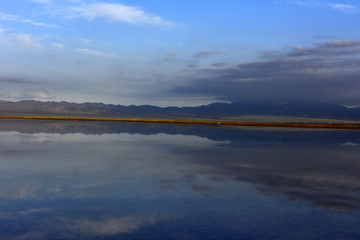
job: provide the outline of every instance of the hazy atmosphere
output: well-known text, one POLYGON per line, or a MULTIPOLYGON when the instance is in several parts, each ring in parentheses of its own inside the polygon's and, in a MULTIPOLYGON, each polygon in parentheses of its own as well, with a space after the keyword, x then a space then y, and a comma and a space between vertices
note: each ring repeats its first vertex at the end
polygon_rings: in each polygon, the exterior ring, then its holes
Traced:
POLYGON ((3 0, 0 4, 0 100, 17 101, 28 99, 48 101, 97 102, 116 104, 149 104, 161 106, 194 106, 218 101, 267 102, 277 103, 300 102, 334 103, 349 106, 360 106, 360 2, 356 0, 283 0, 228 1, 212 0, 205 1, 113 0, 94 1, 76 0, 3 0))

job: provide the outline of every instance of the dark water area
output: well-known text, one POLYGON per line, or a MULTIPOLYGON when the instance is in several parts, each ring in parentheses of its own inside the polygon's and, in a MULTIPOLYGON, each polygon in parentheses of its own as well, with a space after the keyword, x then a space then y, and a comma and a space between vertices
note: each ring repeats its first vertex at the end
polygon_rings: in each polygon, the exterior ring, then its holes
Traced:
POLYGON ((0 239, 192 239, 360 239, 360 130, 325 130, 274 128, 253 128, 151 124, 43 121, 17 120, 0 120, 0 239))

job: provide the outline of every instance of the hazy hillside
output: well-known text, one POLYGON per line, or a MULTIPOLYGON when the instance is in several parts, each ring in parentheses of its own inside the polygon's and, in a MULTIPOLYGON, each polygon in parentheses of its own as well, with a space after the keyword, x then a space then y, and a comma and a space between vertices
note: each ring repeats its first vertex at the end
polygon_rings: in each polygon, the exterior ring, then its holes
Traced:
POLYGON ((347 108, 341 105, 327 104, 317 104, 295 103, 279 105, 246 103, 216 103, 195 107, 167 107, 163 108, 149 105, 137 106, 133 105, 127 106, 98 103, 81 103, 83 104, 64 102, 44 102, 29 100, 24 101, 10 102, 0 101, 0 115, 35 115, 58 116, 83 116, 94 117, 99 116, 103 117, 136 118, 154 117, 161 118, 220 118, 241 116, 248 115, 273 116, 291 116, 296 117, 319 118, 337 119, 346 120, 360 120, 360 108, 347 108))

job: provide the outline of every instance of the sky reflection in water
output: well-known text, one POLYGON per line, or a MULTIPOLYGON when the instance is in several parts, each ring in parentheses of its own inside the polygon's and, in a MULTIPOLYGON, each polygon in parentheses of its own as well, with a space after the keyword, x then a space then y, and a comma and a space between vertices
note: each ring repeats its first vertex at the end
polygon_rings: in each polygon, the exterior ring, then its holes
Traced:
POLYGON ((111 123, 90 123, 1 120, 0 128, 0 239, 229 239, 287 238, 298 239, 311 238, 322 239, 360 239, 360 136, 358 131, 339 131, 205 127, 111 123))

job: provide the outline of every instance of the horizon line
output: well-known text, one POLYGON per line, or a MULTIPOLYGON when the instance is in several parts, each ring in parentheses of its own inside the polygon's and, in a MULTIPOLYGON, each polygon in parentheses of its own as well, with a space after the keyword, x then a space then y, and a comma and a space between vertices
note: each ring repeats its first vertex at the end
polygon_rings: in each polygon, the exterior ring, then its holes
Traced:
POLYGON ((325 129, 337 129, 360 130, 360 124, 353 124, 331 123, 326 124, 322 123, 276 123, 254 122, 220 121, 212 120, 213 121, 204 120, 184 120, 156 119, 152 119, 112 118, 96 118, 74 117, 56 117, 34 116, 0 116, 0 119, 14 119, 33 120, 72 121, 78 122, 79 121, 96 121, 119 122, 136 122, 140 123, 163 124, 172 124, 195 125, 201 125, 224 126, 231 126, 254 127, 269 127, 292 128, 302 128, 325 129))

